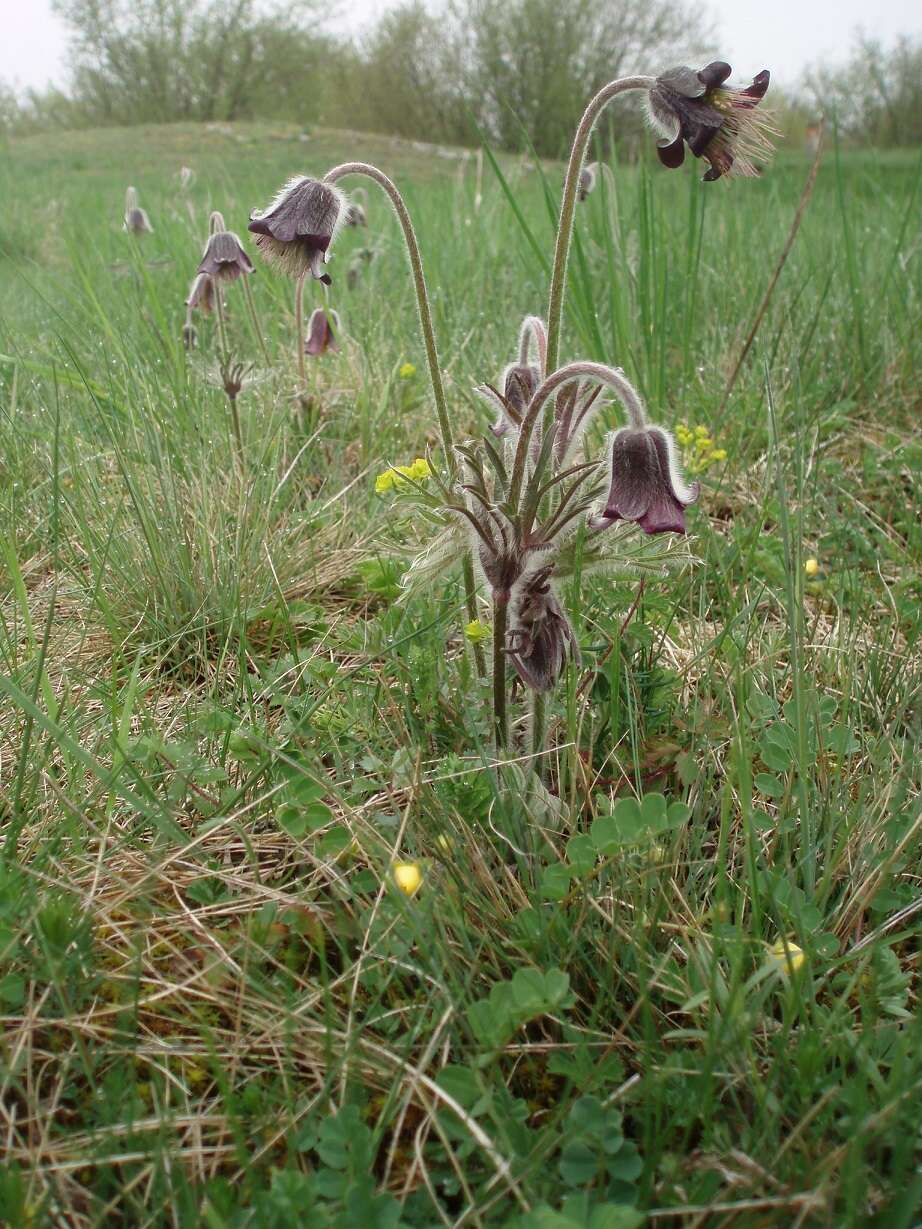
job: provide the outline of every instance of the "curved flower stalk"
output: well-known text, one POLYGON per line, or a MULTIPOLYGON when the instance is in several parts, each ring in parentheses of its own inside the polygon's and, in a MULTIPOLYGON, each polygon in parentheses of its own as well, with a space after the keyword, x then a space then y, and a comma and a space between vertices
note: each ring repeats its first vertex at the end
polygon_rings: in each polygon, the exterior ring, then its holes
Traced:
POLYGON ((247 229, 256 236, 256 243, 264 259, 295 278, 295 310, 296 356, 302 395, 307 384, 304 348, 304 286, 308 275, 328 286, 333 280, 325 270, 330 248, 344 220, 345 202, 342 193, 331 184, 302 175, 290 178, 265 210, 252 212, 247 229))
MULTIPOLYGON (((454 436, 449 416, 439 360, 431 309, 419 245, 411 219, 402 196, 393 181, 375 166, 360 162, 352 162, 333 167, 324 177, 322 185, 338 192, 336 186, 340 180, 352 175, 365 176, 378 184, 389 198, 402 230, 414 285, 418 312, 446 465, 450 484, 454 483, 456 464, 454 450, 454 436)), ((473 569, 469 559, 465 558, 463 572, 466 605, 469 619, 474 620, 477 616, 475 583, 473 569)), ((478 671, 481 675, 486 673, 480 646, 475 646, 474 650, 478 671)))
POLYGON ((254 303, 249 283, 249 277, 255 270, 253 263, 236 233, 227 229, 223 215, 218 211, 213 211, 209 220, 209 233, 197 271, 198 278, 207 278, 216 291, 213 297, 217 313, 223 352, 228 355, 224 309, 220 293, 221 283, 241 282, 251 323, 266 363, 270 360, 254 303))
POLYGON ((756 159, 767 158, 772 151, 773 126, 766 114, 755 110, 767 90, 770 76, 764 69, 746 90, 733 90, 724 85, 731 72, 728 64, 716 61, 697 73, 689 68, 673 69, 659 77, 637 76, 621 78, 605 85, 588 104, 575 134, 565 178, 552 271, 548 311, 548 366, 553 369, 558 363, 565 290, 576 203, 591 191, 595 180, 584 163, 591 135, 605 106, 622 93, 639 90, 646 95, 648 116, 664 137, 659 146, 659 156, 666 166, 679 167, 684 157, 684 143, 698 156, 704 156, 712 166, 704 178, 710 181, 728 173, 758 174, 756 159))
MULTIPOLYGON (((506 369, 503 393, 491 385, 481 386, 478 393, 502 411, 497 444, 486 436, 479 445, 464 445, 457 450, 464 464, 463 501, 449 497, 449 507, 468 528, 469 547, 493 604, 494 728, 498 748, 507 744, 507 665, 537 698, 553 689, 569 661, 579 661, 577 638, 554 584, 577 529, 584 527, 589 556, 600 559, 605 555, 593 542, 619 520, 632 521, 648 534, 684 532, 684 509, 698 493, 683 483, 669 433, 648 421, 643 401, 621 370, 591 362, 575 362, 547 374, 544 369, 542 324, 529 318, 522 329, 517 360, 506 369), (603 392, 614 393, 629 422, 611 437, 608 482, 603 481, 605 458, 579 460, 586 428, 603 404, 603 392)), ((450 550, 450 542, 443 540, 438 553, 443 558, 450 550)), ((540 703, 536 703, 537 737, 540 743, 540 703)))

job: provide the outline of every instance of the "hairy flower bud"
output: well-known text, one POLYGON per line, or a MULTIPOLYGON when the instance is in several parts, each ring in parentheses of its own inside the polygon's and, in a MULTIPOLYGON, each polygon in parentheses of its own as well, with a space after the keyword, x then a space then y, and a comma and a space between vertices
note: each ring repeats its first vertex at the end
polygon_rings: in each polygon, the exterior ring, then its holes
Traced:
POLYGON ((592 528, 603 529, 621 519, 634 521, 648 534, 667 532, 686 533, 684 509, 696 500, 700 490, 698 482, 686 486, 680 472, 671 435, 657 425, 640 428, 628 427, 616 431, 611 438, 610 484, 605 508, 591 522, 592 528))
POLYGON ((124 223, 124 229, 130 233, 137 235, 154 232, 146 211, 139 206, 137 192, 134 187, 129 186, 126 191, 124 223))
POLYGON ((216 289, 214 280, 210 274, 201 272, 195 277, 185 304, 191 310, 199 310, 204 314, 210 314, 214 306, 215 301, 216 289))
POLYGON ((206 274, 218 281, 234 281, 243 274, 251 274, 255 269, 237 234, 226 229, 221 213, 212 213, 212 232, 207 240, 197 272, 206 274))
POLYGON ((252 213, 248 228, 256 237, 256 243, 265 258, 293 276, 308 272, 315 278, 329 285, 332 279, 323 270, 330 246, 343 216, 343 198, 337 188, 305 176, 290 179, 266 210, 252 213))
POLYGON ((552 689, 565 669, 568 659, 579 661, 579 649, 571 623, 551 586, 552 564, 531 575, 526 575, 514 590, 510 603, 510 626, 508 634, 508 658, 523 681, 532 691, 545 692, 552 689))
MULTIPOLYGON (((313 311, 309 321, 307 336, 304 346, 305 354, 309 356, 318 357, 329 351, 337 351, 338 347, 335 342, 334 334, 330 318, 324 309, 318 308, 313 311)), ((337 329, 339 326, 338 318, 336 319, 337 329)))
POLYGON ((598 163, 591 163, 584 165, 580 173, 578 188, 578 198, 580 202, 584 202, 595 188, 597 183, 598 163))

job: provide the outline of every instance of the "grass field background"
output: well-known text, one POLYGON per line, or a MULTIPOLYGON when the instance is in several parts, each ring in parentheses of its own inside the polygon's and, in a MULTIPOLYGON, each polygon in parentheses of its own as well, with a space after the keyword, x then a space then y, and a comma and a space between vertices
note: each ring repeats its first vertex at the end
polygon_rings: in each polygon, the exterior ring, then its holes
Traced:
MULTIPOLYGON (((190 355, 182 347, 183 304, 215 207, 239 233, 288 176, 360 157, 380 164, 402 187, 420 234, 457 438, 482 433, 487 418, 471 390, 511 360, 522 315, 544 312, 561 168, 502 158, 499 176, 473 158, 357 134, 181 126, 53 135, 8 145, 0 168, 0 1220, 13 1226, 500 1226, 504 1229, 629 1229, 632 1225, 913 1227, 922 1215, 922 1032, 919 1025, 920 769, 920 162, 911 156, 840 153, 831 138, 802 227, 732 395, 722 396, 791 225, 810 161, 784 150, 762 180, 703 186, 693 174, 619 166, 580 209, 563 354, 622 364, 663 426, 704 426, 727 459, 708 468, 690 522, 690 563, 665 569, 638 554, 621 575, 585 575, 566 593, 583 652, 551 706, 552 750, 540 785, 527 758, 497 774, 457 577, 400 601, 399 579, 426 532, 374 478, 438 445, 405 257, 385 199, 371 190, 367 229, 342 232, 330 263, 341 350, 309 362, 310 405, 297 402, 291 283, 260 264, 252 284, 272 363, 258 351, 236 285, 227 294, 232 349, 255 366, 240 399, 245 454, 238 460, 209 320, 190 355), (156 230, 141 242, 121 232, 124 188, 134 183, 156 230), (394 862, 417 861, 423 885, 406 897, 392 879, 394 862)), ((620 423, 612 405, 597 433, 620 423)))

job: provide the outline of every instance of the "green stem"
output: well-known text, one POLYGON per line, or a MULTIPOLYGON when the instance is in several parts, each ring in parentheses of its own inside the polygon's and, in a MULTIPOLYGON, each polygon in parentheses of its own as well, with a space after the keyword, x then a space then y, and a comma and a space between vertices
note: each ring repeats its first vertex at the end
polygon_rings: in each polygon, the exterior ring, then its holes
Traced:
POLYGON ((334 184, 343 177, 354 174, 366 176, 378 184, 389 197, 403 232, 416 293, 417 305, 426 353, 429 372, 447 466, 452 477, 458 465, 454 453, 454 443, 439 363, 430 304, 418 243, 412 221, 402 197, 394 182, 376 167, 365 163, 353 162, 336 166, 325 175, 324 182, 334 184))
POLYGON ((226 363, 229 359, 228 343, 220 283, 214 282, 214 298, 220 351, 222 363, 226 363))
MULTIPOLYGON (((546 749, 545 744, 547 732, 546 711, 546 697, 543 692, 532 692, 531 748, 532 756, 541 757, 546 749)), ((541 776, 542 764, 536 762, 535 769, 541 776)))
POLYGON ((244 456, 244 446, 241 423, 239 413, 236 397, 229 397, 231 408, 232 422, 233 430, 239 458, 242 464, 244 456))
POLYGON ((244 295, 255 334, 262 352, 263 357, 267 365, 271 365, 271 361, 260 325, 253 298, 248 276, 244 273, 243 280, 244 295))
MULTIPOLYGON (((465 604, 469 622, 475 622, 479 616, 476 601, 476 588, 473 563, 470 554, 466 553, 463 562, 463 576, 465 592, 465 604)), ((486 661, 482 645, 474 642, 473 653, 478 677, 482 679, 486 677, 486 661)))
POLYGON ((508 599, 504 597, 498 601, 494 600, 493 639, 493 700, 494 736, 497 753, 504 751, 508 743, 506 692, 506 657, 505 648, 507 624, 508 599))
POLYGON ((509 500, 512 506, 521 512, 520 502, 531 437, 538 418, 545 403, 558 388, 576 378, 590 379, 612 388, 626 409, 632 426, 636 429, 644 428, 647 422, 643 403, 639 395, 621 371, 602 364, 586 361, 572 363, 555 371, 543 381, 533 396, 521 425, 513 466, 509 500))
MULTIPOLYGON (((360 162, 340 164, 328 172, 323 181, 331 185, 347 175, 363 175, 377 183, 389 198, 403 233, 415 290, 418 312, 424 343, 430 379, 439 425, 443 451, 450 481, 454 479, 457 469, 453 435, 439 362, 430 302, 417 238, 410 216, 400 192, 390 178, 373 165, 360 162)), ((466 559, 463 573, 466 607, 471 621, 477 617, 475 577, 471 561, 466 559)), ((481 650, 475 647, 474 656, 479 677, 484 679, 486 672, 485 661, 481 650)))
POLYGON ((656 78, 641 76, 621 78, 604 86, 588 104, 575 135, 566 175, 553 264, 548 313, 548 339, 547 362, 549 371, 555 370, 558 360, 567 271, 578 191, 580 175, 591 135, 601 113, 608 102, 619 94, 634 89, 650 89, 656 78))
POLYGON ((305 340, 304 336, 303 305, 304 284, 307 276, 307 270, 299 275, 296 282, 295 297, 295 326, 297 338, 297 358, 300 386, 299 390, 302 395, 306 392, 307 383, 304 348, 305 340))

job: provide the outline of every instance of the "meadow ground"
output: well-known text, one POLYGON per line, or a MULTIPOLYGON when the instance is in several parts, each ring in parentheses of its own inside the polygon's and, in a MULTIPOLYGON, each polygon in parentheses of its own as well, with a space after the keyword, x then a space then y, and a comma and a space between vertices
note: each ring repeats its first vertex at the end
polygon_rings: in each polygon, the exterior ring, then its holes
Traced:
POLYGON ((470 390, 509 361, 522 315, 543 312, 553 232, 540 172, 512 159, 485 169, 478 209, 475 162, 356 134, 183 127, 67 134, 20 141, 3 150, 0 177, 0 1217, 8 1225, 545 1229, 868 1226, 909 1229, 922 1213, 922 1031, 919 1024, 920 780, 920 165, 917 157, 827 152, 801 231, 731 396, 723 395, 787 235, 809 163, 783 152, 763 180, 703 186, 694 174, 619 167, 580 209, 563 353, 624 365, 663 424, 706 428, 712 442, 684 567, 584 576, 567 591, 583 654, 551 706, 552 751, 539 788, 527 757, 498 776, 457 577, 399 602, 399 579, 423 532, 395 491, 375 493, 377 473, 439 449, 404 254, 385 199, 371 191, 368 229, 343 232, 331 262, 341 350, 309 362, 310 403, 296 403, 291 283, 261 265, 252 282, 271 362, 258 351, 236 286, 227 295, 234 353, 256 365, 240 397, 242 459, 216 372, 214 322, 198 320, 199 348, 182 349, 183 302, 215 207, 238 232, 289 175, 358 156, 382 163, 404 189, 421 237, 457 436, 483 432, 487 417, 470 390), (140 243, 120 230, 127 183, 134 183, 156 229, 140 243), (423 884, 410 896, 394 885, 393 864, 417 862, 423 884))

